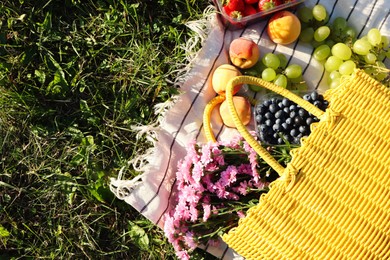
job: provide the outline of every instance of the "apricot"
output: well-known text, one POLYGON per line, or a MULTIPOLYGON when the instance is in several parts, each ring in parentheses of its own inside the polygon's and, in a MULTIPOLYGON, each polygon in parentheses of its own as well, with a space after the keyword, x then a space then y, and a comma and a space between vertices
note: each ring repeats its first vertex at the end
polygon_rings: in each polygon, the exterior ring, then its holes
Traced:
MULTIPOLYGON (((211 83, 213 88, 216 93, 221 94, 225 94, 226 89, 228 81, 231 79, 237 76, 241 76, 242 74, 240 70, 234 66, 230 64, 222 64, 214 70, 212 77, 212 81, 211 83)), ((242 87, 242 83, 234 87, 233 91, 233 95, 237 93, 240 89, 242 87)))
MULTIPOLYGON (((249 124, 251 119, 251 105, 247 98, 240 96, 233 96, 233 102, 235 107, 238 114, 238 116, 242 123, 245 125, 249 124)), ((232 117, 228 107, 228 103, 225 99, 221 104, 219 109, 220 115, 224 124, 229 127, 234 128, 235 128, 235 125, 232 117)))
POLYGON ((242 69, 252 68, 257 62, 259 60, 260 54, 259 46, 252 40, 244 37, 240 37, 233 40, 229 47, 229 56, 232 64, 242 69))
POLYGON ((288 11, 280 11, 273 15, 270 19, 267 26, 267 32, 271 40, 275 43, 285 45, 295 42, 298 38, 300 34, 301 29, 301 25, 300 21, 296 15, 288 11))

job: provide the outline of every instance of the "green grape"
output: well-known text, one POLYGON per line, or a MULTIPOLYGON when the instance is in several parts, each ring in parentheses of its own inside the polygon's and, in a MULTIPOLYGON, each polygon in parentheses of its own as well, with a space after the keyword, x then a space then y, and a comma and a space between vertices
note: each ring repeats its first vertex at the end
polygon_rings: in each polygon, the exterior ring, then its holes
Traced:
POLYGON ((316 41, 312 41, 311 44, 314 49, 320 46, 325 44, 325 41, 318 42, 316 41))
POLYGON ((324 66, 326 71, 331 72, 339 69, 339 66, 344 62, 341 59, 335 56, 329 56, 325 62, 324 66))
POLYGON ((384 52, 380 52, 377 56, 377 61, 383 61, 385 59, 386 55, 386 53, 384 52))
POLYGON ((373 28, 368 31, 367 36, 368 41, 372 46, 376 46, 380 44, 382 39, 380 31, 376 28, 373 28))
POLYGON ((388 70, 389 71, 386 67, 387 66, 383 63, 384 62, 378 61, 375 63, 376 69, 376 74, 374 74, 375 78, 380 81, 384 80, 389 74, 388 70))
POLYGON ((389 41, 388 37, 387 37, 383 35, 381 37, 381 42, 380 47, 384 49, 387 49, 389 46, 389 41))
POLYGON ((274 80, 276 76, 276 73, 274 69, 270 68, 265 68, 267 69, 264 69, 261 75, 262 79, 266 81, 270 82, 274 80))
POLYGON ((329 85, 330 88, 332 89, 337 88, 340 84, 341 79, 339 78, 336 79, 331 81, 329 85))
POLYGON ((319 4, 318 4, 313 7, 312 12, 314 19, 318 21, 323 21, 325 20, 327 16, 327 12, 325 7, 323 5, 319 4))
POLYGON ((331 48, 335 45, 335 41, 331 39, 328 38, 325 42, 325 44, 329 46, 331 48))
POLYGON ((315 30, 314 33, 314 38, 317 42, 321 42, 325 40, 330 34, 330 28, 327 26, 321 26, 315 30))
POLYGON ((301 73, 301 75, 295 78, 293 78, 289 79, 291 83, 297 84, 300 83, 304 82, 303 76, 301 73))
POLYGON ((319 46, 314 50, 313 55, 314 59, 319 60, 317 61, 322 61, 329 57, 331 50, 329 46, 325 44, 319 46))
POLYGON ((344 62, 339 66, 339 69, 338 69, 341 75, 351 75, 356 67, 356 65, 352 60, 348 60, 344 62))
POLYGON ((335 71, 330 72, 328 76, 328 84, 331 84, 331 82, 337 79, 340 79, 341 77, 341 75, 339 71, 335 70, 335 71))
POLYGON ((279 56, 278 57, 280 61, 280 63, 279 68, 284 69, 287 65, 288 61, 286 57, 283 53, 280 53, 275 55, 279 56))
POLYGON ((347 26, 345 30, 344 29, 343 34, 350 38, 351 39, 355 39, 356 37, 356 30, 351 27, 347 26))
POLYGON ((314 29, 312 27, 308 27, 306 28, 301 30, 301 32, 299 36, 299 38, 302 42, 309 43, 313 40, 314 34, 314 29))
POLYGON ((298 9, 297 14, 298 18, 304 23, 309 23, 313 18, 312 8, 311 10, 308 6, 303 6, 303 7, 298 9))
POLYGON ((362 38, 357 40, 356 40, 353 45, 353 48, 352 48, 355 53, 361 55, 365 55, 369 53, 372 47, 370 43, 362 38))
POLYGON ((331 51, 332 55, 337 57, 343 60, 348 60, 351 58, 352 52, 350 48, 345 44, 343 43, 337 43, 332 47, 331 51))
POLYGON ((337 17, 333 22, 332 29, 337 32, 335 33, 340 33, 344 31, 345 30, 347 26, 347 22, 345 18, 341 17, 337 17))
POLYGON ((296 78, 302 75, 302 67, 300 65, 296 64, 290 64, 285 70, 285 74, 289 79, 296 78))
POLYGON ((367 53, 369 54, 364 55, 364 59, 367 64, 373 64, 375 63, 377 59, 376 55, 372 53, 367 53))
POLYGON ((262 60, 265 66, 266 66, 275 70, 279 67, 280 63, 278 56, 272 53, 266 53, 262 60))
POLYGON ((278 74, 274 80, 274 84, 275 84, 281 87, 286 88, 288 84, 288 80, 286 76, 282 74, 278 74))

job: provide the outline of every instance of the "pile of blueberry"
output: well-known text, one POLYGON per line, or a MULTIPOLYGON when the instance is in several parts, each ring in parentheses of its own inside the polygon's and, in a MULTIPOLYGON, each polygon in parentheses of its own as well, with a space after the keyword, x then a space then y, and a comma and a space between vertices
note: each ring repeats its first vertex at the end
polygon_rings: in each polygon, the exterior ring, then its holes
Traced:
MULTIPOLYGON (((292 144, 299 144, 302 137, 310 135, 310 125, 314 122, 320 121, 316 117, 288 99, 281 97, 273 97, 255 106, 255 119, 257 135, 262 143, 273 144, 283 144, 287 141, 292 144)), ((327 108, 328 102, 324 99, 322 95, 315 91, 303 95, 303 99, 308 101, 323 111, 327 108)))

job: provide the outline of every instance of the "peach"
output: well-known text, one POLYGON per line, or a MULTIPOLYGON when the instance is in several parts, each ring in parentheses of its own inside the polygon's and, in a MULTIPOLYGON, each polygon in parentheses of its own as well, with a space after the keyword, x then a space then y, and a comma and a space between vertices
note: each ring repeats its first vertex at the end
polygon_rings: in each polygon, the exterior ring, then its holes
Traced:
POLYGON ((260 54, 259 46, 252 40, 244 37, 240 37, 233 40, 229 47, 229 56, 231 61, 233 65, 237 66, 238 68, 245 69, 253 67, 257 62, 259 60, 260 54))
MULTIPOLYGON (((241 76, 242 74, 240 70, 234 66, 230 64, 222 64, 215 69, 212 76, 212 81, 211 83, 213 88, 216 93, 221 94, 225 94, 226 89, 228 81, 231 79, 237 76, 241 76)), ((237 93, 240 89, 242 86, 242 84, 235 86, 233 90, 233 95, 237 93)))
MULTIPOLYGON (((245 125, 249 124, 251 119, 251 105, 247 98, 246 98, 242 96, 233 96, 233 102, 239 117, 242 123, 245 125)), ((225 99, 221 104, 219 109, 220 115, 224 124, 229 127, 234 128, 235 128, 235 125, 232 117, 228 107, 228 103, 225 99)))
POLYGON ((298 38, 300 34, 301 29, 301 25, 300 21, 296 15, 288 11, 280 11, 273 15, 270 19, 267 26, 267 32, 269 36, 272 41, 278 44, 286 45, 295 42, 298 38))

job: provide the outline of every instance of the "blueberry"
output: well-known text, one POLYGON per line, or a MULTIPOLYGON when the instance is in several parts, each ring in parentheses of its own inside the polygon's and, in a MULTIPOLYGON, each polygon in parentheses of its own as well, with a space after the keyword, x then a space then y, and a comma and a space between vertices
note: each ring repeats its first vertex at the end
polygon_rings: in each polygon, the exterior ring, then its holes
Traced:
POLYGON ((288 118, 285 120, 286 124, 291 125, 293 124, 293 122, 292 118, 288 117, 290 118, 288 118))
POLYGON ((290 131, 290 135, 293 137, 297 137, 299 133, 297 129, 293 129, 290 131))
POLYGON ((272 125, 272 120, 268 119, 265 121, 265 125, 269 127, 273 126, 272 125))
POLYGON ((302 108, 298 110, 298 115, 302 117, 306 117, 308 115, 307 111, 302 108))
POLYGON ((321 102, 317 100, 313 102, 313 105, 319 108, 321 106, 321 102))
POLYGON ((270 104, 272 104, 272 101, 270 100, 265 100, 263 103, 263 104, 265 107, 269 107, 270 104))
POLYGON ((283 110, 287 115, 288 113, 289 115, 290 111, 289 107, 284 107, 283 110))
POLYGON ((304 96, 303 94, 303 99, 307 101, 309 101, 311 99, 311 95, 309 94, 305 94, 304 96))
POLYGON ((289 110, 291 111, 295 111, 297 108, 298 107, 294 104, 293 104, 289 106, 289 110))
POLYGON ((267 112, 266 114, 265 112, 265 116, 264 114, 265 118, 270 119, 274 119, 274 117, 273 113, 269 112, 267 112))
POLYGON ((294 111, 291 111, 289 115, 292 119, 293 118, 298 114, 294 111))
POLYGON ((306 123, 309 127, 314 121, 313 118, 309 117, 306 119, 306 123))
POLYGON ((276 112, 278 108, 276 104, 272 104, 269 106, 269 110, 271 113, 275 113, 276 112))
POLYGON ((281 124, 282 122, 283 121, 279 118, 275 120, 275 124, 281 124))
POLYGON ((282 102, 280 102, 282 101, 278 102, 278 107, 282 109, 284 106, 282 102))
POLYGON ((307 127, 303 125, 302 124, 299 128, 299 132, 303 134, 305 134, 307 131, 307 127))
POLYGON ((283 106, 285 107, 289 107, 291 104, 290 100, 286 98, 283 98, 282 101, 283 106))
POLYGON ((261 115, 256 115, 255 120, 256 118, 256 122, 261 123, 263 119, 263 116, 261 115))
POLYGON ((273 133, 272 137, 275 139, 277 139, 279 137, 278 133, 274 132, 276 133, 273 133))
POLYGON ((256 109, 256 113, 259 114, 263 114, 268 111, 267 107, 262 104, 262 105, 257 106, 256 109))
POLYGON ((282 128, 282 129, 287 130, 289 130, 290 126, 285 122, 284 122, 281 124, 282 128))
POLYGON ((277 143, 280 145, 284 144, 284 140, 283 139, 279 137, 277 140, 277 143))
POLYGON ((279 124, 274 124, 272 129, 275 131, 278 131, 276 132, 280 131, 281 127, 281 125, 279 124))
POLYGON ((318 100, 319 94, 315 91, 311 93, 310 96, 313 101, 314 101, 318 100))
POLYGON ((300 142, 300 138, 296 137, 295 136, 293 143, 295 144, 299 144, 300 142))
POLYGON ((276 110, 275 117, 275 118, 280 119, 284 118, 284 115, 283 110, 278 110, 277 112, 276 110))
POLYGON ((265 124, 260 124, 259 126, 258 124, 258 129, 262 132, 263 132, 269 127, 265 124))
POLYGON ((298 116, 295 116, 293 120, 294 120, 294 124, 296 125, 300 125, 299 126, 303 124, 304 120, 303 121, 302 117, 298 116))

